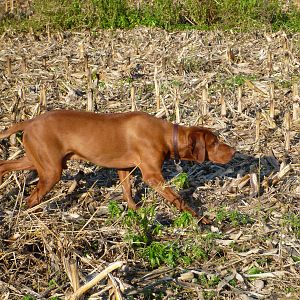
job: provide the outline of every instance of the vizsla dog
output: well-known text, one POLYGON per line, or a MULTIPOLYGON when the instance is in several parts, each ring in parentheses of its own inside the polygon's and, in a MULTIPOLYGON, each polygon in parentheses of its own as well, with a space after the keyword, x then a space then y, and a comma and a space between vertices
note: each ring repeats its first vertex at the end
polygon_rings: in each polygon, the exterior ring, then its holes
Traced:
POLYGON ((189 160, 201 163, 207 160, 220 164, 227 164, 236 152, 233 148, 221 142, 217 138, 210 130, 199 127, 186 127, 177 125, 141 112, 120 113, 112 114, 99 114, 87 112, 60 110, 55 110, 15 125, 0 134, 0 138, 5 138, 18 131, 23 131, 23 143, 27 155, 17 160, 0 161, 0 185, 4 174, 14 170, 37 170, 39 180, 36 188, 27 199, 28 206, 32 207, 40 203, 42 199, 61 178, 62 169, 66 167, 66 161, 70 159, 85 160, 104 167, 117 169, 123 188, 124 198, 127 202, 129 208, 136 209, 136 205, 132 197, 129 173, 136 165, 140 168, 143 180, 157 191, 163 197, 182 211, 188 211, 194 216, 198 215, 179 195, 166 185, 161 172, 162 163, 167 158, 172 158, 176 160, 189 160))

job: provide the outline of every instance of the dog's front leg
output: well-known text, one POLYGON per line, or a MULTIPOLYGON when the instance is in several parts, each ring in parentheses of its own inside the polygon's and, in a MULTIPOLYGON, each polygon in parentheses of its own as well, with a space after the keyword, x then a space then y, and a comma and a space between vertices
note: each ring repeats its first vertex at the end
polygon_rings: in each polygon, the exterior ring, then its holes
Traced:
POLYGON ((127 202, 128 206, 128 208, 135 210, 137 209, 137 206, 132 197, 131 185, 130 180, 130 171, 126 170, 118 170, 118 174, 119 176, 120 182, 122 185, 123 195, 123 199, 127 202))
POLYGON ((193 217, 198 217, 198 215, 195 210, 188 205, 175 191, 168 186, 167 185, 162 175, 159 167, 145 165, 141 167, 141 168, 143 179, 146 183, 156 190, 159 194, 181 211, 187 211, 191 213, 193 217))

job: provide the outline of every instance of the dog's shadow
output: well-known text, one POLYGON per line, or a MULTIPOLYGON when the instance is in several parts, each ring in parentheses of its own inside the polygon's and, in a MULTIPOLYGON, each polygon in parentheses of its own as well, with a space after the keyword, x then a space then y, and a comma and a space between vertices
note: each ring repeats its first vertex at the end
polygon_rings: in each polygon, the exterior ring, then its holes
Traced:
MULTIPOLYGON (((201 164, 196 164, 192 162, 182 162, 183 171, 189 175, 189 179, 193 182, 204 184, 209 181, 213 181, 217 179, 228 179, 232 178, 242 177, 247 174, 256 173, 261 179, 265 177, 270 175, 271 173, 278 172, 280 168, 280 162, 273 156, 266 156, 256 157, 249 155, 243 153, 237 152, 233 158, 229 163, 222 165, 213 163, 209 161, 205 162, 201 164)), ((170 167, 170 162, 167 162, 169 167, 170 167)))
MULTIPOLYGON (((256 157, 237 152, 234 157, 229 163, 224 165, 214 164, 211 162, 206 162, 199 164, 188 161, 181 161, 182 172, 188 175, 188 180, 187 188, 183 188, 179 193, 182 197, 188 201, 192 201, 193 195, 195 191, 198 187, 203 186, 207 183, 217 180, 223 182, 227 181, 253 173, 257 174, 259 181, 262 181, 264 177, 279 171, 280 167, 280 162, 273 156, 266 156, 256 157)), ((108 199, 112 199, 117 195, 118 199, 122 198, 120 189, 115 193, 115 188, 119 183, 119 179, 116 170, 112 169, 100 168, 96 166, 90 165, 91 172, 84 174, 80 170, 76 176, 63 175, 62 180, 76 180, 79 182, 78 187, 66 198, 76 198, 77 193, 83 193, 92 189, 98 193, 96 199, 100 201, 103 197, 101 192, 107 188, 112 191, 112 196, 108 199)), ((148 186, 142 180, 141 172, 138 169, 133 172, 133 181, 134 199, 138 204, 143 197, 148 186)), ((176 167, 175 163, 171 160, 166 160, 162 167, 162 173, 167 182, 172 182, 172 179, 180 174, 176 167)))
MULTIPOLYGON (((259 158, 238 152, 228 164, 222 165, 213 164, 212 162, 206 162, 199 164, 188 161, 181 161, 182 172, 188 174, 188 188, 182 189, 179 193, 187 202, 193 201, 193 194, 197 188, 204 185, 209 182, 217 180, 220 181, 227 181, 238 177, 242 177, 250 173, 257 173, 260 177, 260 181, 266 176, 279 171, 280 163, 274 156, 263 156, 259 158)), ((90 171, 84 172, 81 167, 79 171, 75 173, 65 169, 62 176, 62 182, 76 182, 76 188, 64 197, 59 204, 63 210, 69 209, 80 196, 85 193, 90 192, 94 194, 94 198, 96 202, 101 201, 105 198, 109 200, 113 199, 120 200, 122 197, 120 188, 116 188, 119 183, 118 175, 115 169, 111 169, 101 168, 88 163, 83 164, 90 171), (107 196, 107 188, 110 194, 112 194, 107 196)), ((133 181, 134 199, 138 204, 143 197, 148 186, 142 180, 141 172, 138 169, 133 172, 133 181)), ((175 164, 172 160, 166 160, 162 167, 162 173, 167 182, 171 182, 171 180, 179 174, 175 164)), ((27 176, 27 185, 31 182, 36 182, 33 177, 37 175, 32 173, 27 176)), ((9 194, 11 196, 16 192, 14 188, 9 194)), ((199 198, 197 202, 199 205, 199 198)))

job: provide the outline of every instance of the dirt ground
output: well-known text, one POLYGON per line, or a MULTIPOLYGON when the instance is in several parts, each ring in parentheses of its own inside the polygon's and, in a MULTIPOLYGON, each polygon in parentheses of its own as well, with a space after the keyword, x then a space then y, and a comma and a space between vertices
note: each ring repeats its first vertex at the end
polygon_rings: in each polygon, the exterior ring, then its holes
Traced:
MULTIPOLYGON (((195 222, 186 227, 175 227, 173 222, 181 214, 141 182, 139 171, 134 174, 133 182, 138 199, 143 198, 145 208, 154 204, 153 222, 161 223, 161 231, 155 240, 162 243, 166 241, 179 243, 181 248, 207 244, 207 236, 215 236, 210 241, 208 255, 205 259, 194 259, 188 265, 178 261, 174 266, 163 263, 154 267, 126 238, 131 229, 123 223, 127 216, 126 204, 122 202, 121 190, 115 170, 106 170, 88 163, 72 162, 55 188, 48 194, 40 210, 27 210, 24 199, 34 188, 37 178, 33 172, 16 172, 6 175, 0 188, 0 299, 47 299, 65 299, 74 293, 78 281, 81 286, 95 278, 113 262, 116 269, 85 292, 84 299, 299 299, 300 293, 300 204, 300 117, 299 102, 300 34, 256 32, 252 33, 183 31, 179 32, 167 32, 159 29, 137 28, 129 31, 124 30, 89 32, 49 32, 45 35, 4 33, 0 38, 0 130, 5 129, 15 122, 31 118, 47 110, 62 109, 90 110, 107 113, 138 110, 185 125, 207 126, 219 134, 220 138, 237 149, 238 153, 230 163, 225 165, 182 163, 183 169, 188 175, 189 185, 181 190, 182 195, 212 219, 216 218, 213 224, 205 226, 195 222), (123 213, 113 219, 109 206, 110 200, 117 200, 123 213), (244 222, 229 214, 230 210, 250 218, 244 222), (209 283, 211 278, 218 278, 217 284, 209 283)), ((24 154, 19 134, 1 142, 1 159, 16 159, 24 154)), ((164 164, 164 175, 168 180, 177 175, 173 161, 164 164)))

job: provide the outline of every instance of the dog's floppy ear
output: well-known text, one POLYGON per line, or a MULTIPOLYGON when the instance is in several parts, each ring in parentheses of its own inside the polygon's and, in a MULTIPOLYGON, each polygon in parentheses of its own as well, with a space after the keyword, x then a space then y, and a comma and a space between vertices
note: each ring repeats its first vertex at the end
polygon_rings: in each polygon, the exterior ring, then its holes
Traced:
POLYGON ((206 154, 205 145, 205 141, 204 132, 200 131, 190 133, 189 142, 192 148, 192 156, 194 160, 200 163, 204 162, 205 160, 205 152, 206 154))

